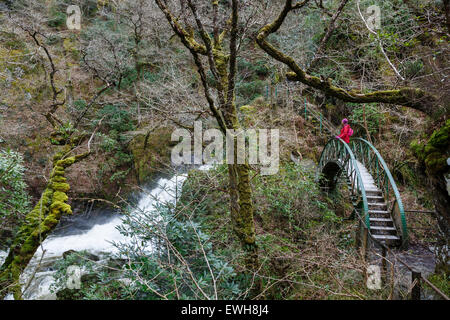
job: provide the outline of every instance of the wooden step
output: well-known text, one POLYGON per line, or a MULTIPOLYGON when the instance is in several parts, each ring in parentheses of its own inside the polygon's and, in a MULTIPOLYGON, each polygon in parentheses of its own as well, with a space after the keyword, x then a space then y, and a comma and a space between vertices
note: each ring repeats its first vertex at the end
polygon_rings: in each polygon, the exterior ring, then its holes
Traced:
POLYGON ((397 241, 401 239, 397 236, 391 235, 372 235, 374 239, 381 241, 390 240, 397 240, 397 241))
POLYGON ((368 206, 369 211, 371 210, 386 211, 387 209, 387 205, 384 203, 370 203, 369 201, 368 206))
POLYGON ((394 221, 390 218, 370 218, 368 219, 372 222, 392 222, 394 221))
POLYGON ((373 189, 364 190, 366 191, 366 196, 382 196, 382 192, 379 190, 373 189))
POLYGON ((370 213, 377 214, 388 214, 388 211, 384 210, 374 210, 370 209, 368 211, 370 215, 370 213))
POLYGON ((371 230, 375 230, 392 231, 396 231, 396 228, 394 227, 378 226, 372 226, 371 224, 370 228, 371 230))
POLYGON ((369 199, 372 200, 376 200, 383 201, 384 203, 384 198, 381 196, 375 196, 371 195, 371 196, 368 195, 366 196, 369 201, 369 199))

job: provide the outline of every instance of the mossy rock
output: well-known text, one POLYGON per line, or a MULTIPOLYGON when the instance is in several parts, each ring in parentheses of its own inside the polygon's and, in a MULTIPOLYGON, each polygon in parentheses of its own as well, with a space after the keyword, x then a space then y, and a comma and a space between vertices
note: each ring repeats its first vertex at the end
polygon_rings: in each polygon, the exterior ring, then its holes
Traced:
POLYGON ((98 261, 100 260, 99 256, 96 255, 88 252, 78 252, 74 250, 68 250, 63 253, 63 259, 66 260, 70 258, 76 257, 76 259, 71 261, 73 264, 80 265, 88 260, 94 261, 98 261))
POLYGON ((424 162, 426 169, 428 173, 433 174, 440 172, 445 173, 448 169, 447 159, 450 153, 449 151, 450 141, 450 118, 442 127, 437 130, 435 130, 426 144, 421 144, 414 140, 411 144, 411 148, 420 160, 424 162))
POLYGON ((164 168, 165 164, 170 163, 171 147, 173 144, 171 141, 172 128, 158 128, 147 133, 139 133, 133 137, 128 146, 129 151, 133 155, 134 163, 134 169, 139 183, 149 180, 153 176, 164 168))

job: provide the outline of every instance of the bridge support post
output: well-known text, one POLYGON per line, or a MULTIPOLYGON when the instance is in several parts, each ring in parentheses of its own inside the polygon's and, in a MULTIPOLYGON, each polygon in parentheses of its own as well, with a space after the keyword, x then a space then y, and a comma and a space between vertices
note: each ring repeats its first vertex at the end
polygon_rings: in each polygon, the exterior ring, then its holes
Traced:
POLYGON ((411 296, 411 300, 420 300, 421 288, 421 273, 412 271, 412 283, 414 284, 415 281, 415 284, 413 288, 412 287, 411 296))
POLYGON ((363 228, 362 235, 362 253, 365 261, 366 259, 367 261, 368 243, 368 232, 367 228, 363 228))
POLYGON ((382 277, 383 283, 387 284, 388 277, 387 272, 387 251, 385 245, 381 246, 382 252, 382 277))
MULTIPOLYGON (((363 261, 364 265, 366 263, 367 259, 367 252, 368 240, 368 236, 367 229, 362 226, 361 221, 360 224, 360 228, 363 228, 359 230, 360 240, 360 246, 361 254, 363 261)), ((367 271, 365 268, 364 275, 364 281, 366 284, 367 280, 367 271)))

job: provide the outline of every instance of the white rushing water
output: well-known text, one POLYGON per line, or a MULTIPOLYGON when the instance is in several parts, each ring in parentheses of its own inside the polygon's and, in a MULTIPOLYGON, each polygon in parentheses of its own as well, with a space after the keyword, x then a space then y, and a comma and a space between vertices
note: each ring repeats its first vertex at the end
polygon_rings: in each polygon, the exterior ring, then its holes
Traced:
MULTIPOLYGON (((51 266, 54 261, 62 257, 64 252, 71 250, 80 251, 85 250, 93 254, 100 255, 104 253, 116 254, 118 250, 112 243, 126 243, 131 241, 132 239, 125 236, 120 233, 117 228, 123 224, 122 217, 116 213, 110 211, 107 214, 103 214, 102 218, 92 222, 89 218, 85 219, 83 227, 78 230, 73 230, 77 228, 69 226, 61 231, 56 231, 49 236, 42 244, 35 254, 27 267, 21 277, 21 283, 29 288, 24 292, 24 299, 56 299, 56 295, 50 292, 50 287, 54 281, 51 266), (28 284, 30 278, 33 273, 35 273, 32 281, 28 284), (35 271, 40 262, 39 270, 35 271)), ((156 203, 161 202, 171 202, 175 201, 175 197, 179 195, 183 184, 187 177, 187 174, 178 174, 169 179, 162 178, 158 180, 157 186, 148 192, 142 192, 137 205, 131 214, 138 215, 142 212, 146 212, 151 211, 156 203)), ((0 264, 8 254, 6 252, 0 252, 0 264)), ((203 165, 197 170, 208 170, 210 165, 203 165)), ((11 299, 11 295, 6 298, 11 299)))

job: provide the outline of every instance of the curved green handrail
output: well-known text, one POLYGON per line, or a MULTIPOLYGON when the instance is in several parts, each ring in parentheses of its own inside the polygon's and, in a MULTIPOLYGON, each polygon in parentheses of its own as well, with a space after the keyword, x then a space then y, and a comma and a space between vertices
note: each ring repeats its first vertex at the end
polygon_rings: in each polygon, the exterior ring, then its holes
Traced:
POLYGON ((334 161, 338 160, 342 169, 346 170, 347 175, 352 175, 352 193, 355 193, 362 198, 363 208, 363 214, 366 228, 370 231, 370 221, 367 197, 361 174, 360 173, 355 156, 348 144, 339 138, 333 137, 326 144, 321 154, 316 174, 316 180, 318 180, 319 175, 322 171, 323 167, 330 161, 334 161))
POLYGON ((398 188, 387 165, 377 149, 372 144, 366 140, 361 138, 353 138, 350 144, 352 150, 371 174, 375 181, 377 186, 382 192, 388 206, 390 202, 390 193, 392 192, 394 196, 392 207, 390 210, 392 215, 394 214, 394 210, 398 210, 401 222, 401 226, 400 226, 402 233, 402 243, 406 244, 408 240, 408 233, 404 209, 398 188))

